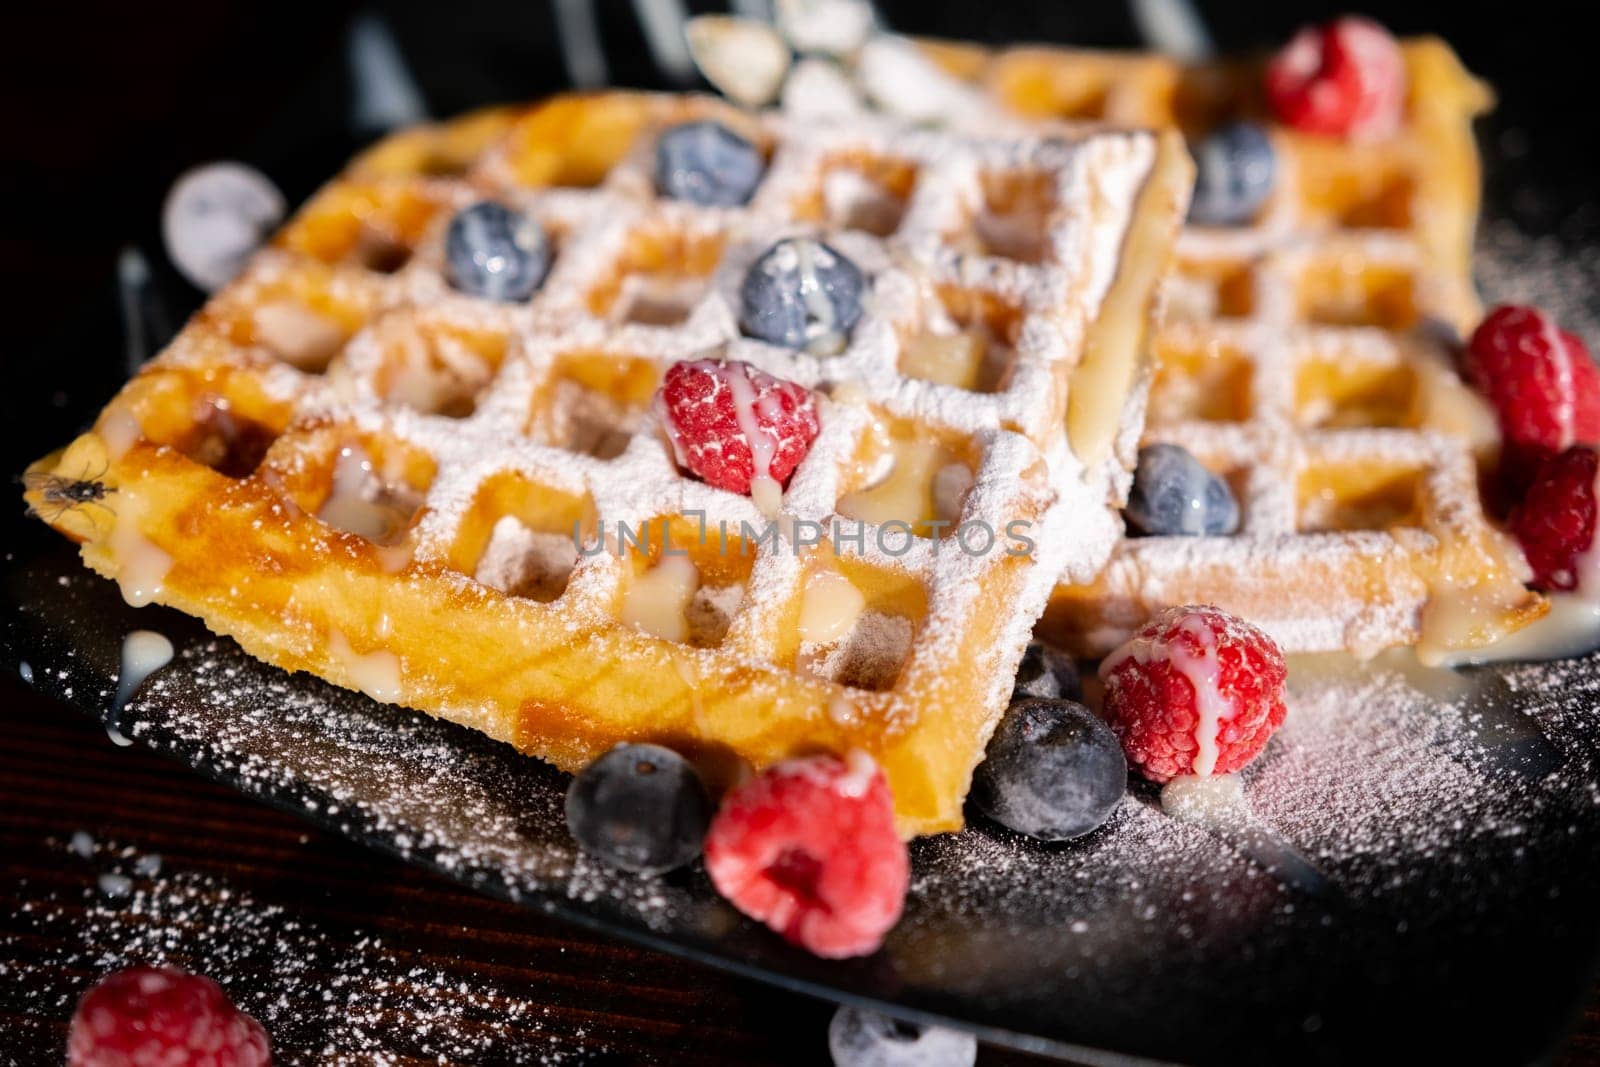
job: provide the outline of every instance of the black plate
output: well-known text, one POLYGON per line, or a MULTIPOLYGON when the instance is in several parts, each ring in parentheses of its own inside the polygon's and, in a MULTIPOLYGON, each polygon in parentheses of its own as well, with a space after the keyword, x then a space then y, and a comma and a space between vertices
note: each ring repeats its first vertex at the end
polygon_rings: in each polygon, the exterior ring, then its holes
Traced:
POLYGON ((1444 683, 1450 705, 1434 702, 1396 670, 1358 671, 1346 661, 1298 665, 1290 723, 1247 776, 1251 801, 1267 830, 1223 840, 1165 817, 1147 796, 1132 796, 1108 827, 1079 844, 1046 848, 984 826, 914 844, 914 882, 906 916, 877 956, 849 963, 823 963, 786 946, 721 903, 699 870, 652 881, 621 876, 585 861, 566 836, 561 810, 565 776, 473 732, 263 665, 186 617, 162 608, 129 609, 112 584, 82 570, 71 547, 35 523, 7 522, 5 659, 48 695, 108 720, 123 635, 142 627, 169 635, 179 655, 141 688, 118 722, 121 732, 246 792, 474 887, 639 942, 802 991, 969 1027, 996 1041, 1096 1062, 1128 1056, 1203 1062, 1343 1060, 1415 1053, 1519 1063, 1536 1057, 1558 1038, 1594 961, 1600 878, 1600 814, 1595 771, 1600 660, 1422 678, 1424 690, 1444 683))
MULTIPOLYGON (((1525 1063, 1552 1050, 1588 986, 1600 940, 1600 660, 1462 672, 1457 681, 1343 664, 1296 665, 1290 722, 1246 777, 1259 828, 1224 839, 1164 817, 1148 795, 1133 795, 1106 829, 1072 846, 1044 847, 982 825, 913 845, 914 882, 906 916, 878 956, 826 964, 788 947, 720 902, 699 870, 644 882, 587 864, 566 836, 560 806, 565 777, 480 735, 261 664, 174 611, 127 608, 112 584, 85 572, 68 544, 6 506, 4 663, 62 702, 107 719, 124 635, 142 627, 169 635, 179 656, 149 680, 120 718, 121 731, 245 792, 472 886, 619 936, 808 993, 968 1027, 996 1041, 1087 1061, 1316 1062, 1418 1058, 1525 1063)), ((8 368, 9 464, 64 442, 126 376, 115 302, 108 292, 32 358, 8 368)), ((1534 244, 1504 223, 1491 224, 1482 262, 1491 293, 1555 302, 1569 326, 1593 329, 1593 246, 1593 216, 1562 245, 1534 244)), ((295 192, 337 169, 351 147, 313 100, 304 101, 249 154, 295 192)), ((1505 215, 1546 227, 1572 206, 1575 186, 1532 183, 1527 158, 1499 157, 1490 182, 1505 215)), ((194 301, 157 262, 169 309, 194 301)), ((975 33, 983 28, 944 21, 915 29, 975 33)), ((520 81, 498 95, 532 95, 520 81)))

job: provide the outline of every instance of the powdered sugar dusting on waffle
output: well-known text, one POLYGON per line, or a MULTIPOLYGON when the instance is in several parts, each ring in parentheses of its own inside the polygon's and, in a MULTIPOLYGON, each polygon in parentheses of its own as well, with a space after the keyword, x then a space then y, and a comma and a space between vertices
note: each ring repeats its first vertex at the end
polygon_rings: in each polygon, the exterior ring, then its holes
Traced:
MULTIPOLYGON (((1255 220, 1238 227, 1188 226, 1178 239, 1176 268, 1164 286, 1165 317, 1155 358, 1168 365, 1150 398, 1148 439, 1184 444, 1226 477, 1243 497, 1247 518, 1240 536, 1226 539, 1131 539, 1120 544, 1104 575, 1088 586, 1068 575, 1050 617, 1052 634, 1089 653, 1107 652, 1162 606, 1198 600, 1248 608, 1286 647, 1360 651, 1419 641, 1429 608, 1457 592, 1435 589, 1434 547, 1478 558, 1480 586, 1495 587, 1493 571, 1516 571, 1515 558, 1496 558, 1495 533, 1482 518, 1465 457, 1495 446, 1494 422, 1454 373, 1452 347, 1479 315, 1462 247, 1477 208, 1470 121, 1489 99, 1445 46, 1429 39, 1403 45, 1425 105, 1385 144, 1338 144, 1271 127, 1277 170, 1274 191, 1255 220), (1360 452, 1422 481, 1415 515, 1379 514, 1372 525, 1303 523, 1301 491, 1337 496, 1343 488, 1313 468, 1360 452), (1404 445, 1407 432, 1438 435, 1443 440, 1404 445), (1261 579, 1268 570, 1279 576, 1276 589, 1261 579)), ((1259 73, 1247 64, 1187 67, 1160 56, 1019 47, 982 56, 974 49, 956 60, 989 111, 1186 128, 1213 103, 1227 115, 1258 90, 1259 73)), ((1478 606, 1512 626, 1525 608, 1508 581, 1478 606)))
MULTIPOLYGON (((551 642, 594 639, 628 648, 627 684, 670 665, 697 709, 702 690, 720 705, 782 705, 771 747, 842 699, 852 706, 851 725, 817 723, 843 746, 892 743, 932 706, 973 716, 959 743, 979 756, 985 719, 1002 710, 1015 664, 1059 574, 1093 575, 1118 536, 1108 485, 1126 476, 1115 460, 1086 471, 1067 436, 1067 395, 1160 159, 1152 134, 1084 132, 1008 138, 910 128, 877 117, 835 122, 733 113, 710 101, 628 96, 617 114, 641 126, 584 188, 521 185, 526 124, 564 113, 528 111, 453 178, 354 168, 323 190, 115 404, 183 411, 184 403, 157 404, 162 389, 220 393, 285 428, 247 481, 278 494, 278 514, 329 517, 328 493, 346 513, 380 510, 402 533, 380 546, 326 523, 303 533, 318 561, 372 561, 419 602, 447 599, 551 642), (682 472, 648 402, 667 364, 710 357, 740 360, 816 391, 821 430, 783 493, 775 523, 749 498, 707 486, 682 472), (838 355, 787 351, 739 333, 740 285, 751 264, 779 238, 819 236, 860 267, 866 279, 861 318, 838 355), (555 252, 546 281, 526 304, 493 304, 453 290, 443 276, 445 232, 454 213, 481 198, 500 198, 539 221, 555 252), (718 209, 656 198, 652 175, 656 130, 701 116, 725 118, 765 153, 768 169, 749 206, 718 209), (829 560, 828 540, 878 599, 847 645, 794 650, 794 614, 809 575, 829 560), (661 556, 637 538, 700 523, 700 557, 672 583, 687 625, 659 627, 628 603, 653 591, 661 556), (862 191, 827 197, 830 177, 851 169, 899 204, 889 231, 830 214, 862 191), (926 337, 958 355, 909 356, 926 337), (573 552, 546 551, 570 530, 573 552)), ((321 606, 272 625, 261 654, 313 664, 339 680, 389 633, 411 642, 420 623, 348 619, 334 643, 321 606)), ((420 646, 393 656, 399 699, 508 737, 539 693, 506 689, 486 707, 458 698, 420 646)), ((941 766, 940 819, 956 819, 963 767, 941 766)), ((249 612, 247 590, 205 590, 198 610, 249 612)), ((231 441, 232 422, 198 428, 231 441)), ((911 747, 907 761, 944 759, 911 747)))

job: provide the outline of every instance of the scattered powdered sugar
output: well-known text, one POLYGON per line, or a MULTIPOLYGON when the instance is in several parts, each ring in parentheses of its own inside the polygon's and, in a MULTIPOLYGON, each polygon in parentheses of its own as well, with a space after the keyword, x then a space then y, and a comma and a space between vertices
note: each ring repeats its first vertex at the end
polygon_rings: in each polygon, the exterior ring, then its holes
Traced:
POLYGON ((1576 334, 1592 347, 1600 342, 1600 306, 1592 297, 1600 286, 1600 247, 1593 243, 1576 244, 1553 234, 1531 236, 1507 220, 1494 220, 1483 225, 1477 241, 1474 272, 1487 298, 1493 303, 1527 303, 1539 306, 1555 318, 1565 330, 1576 334))
POLYGON ((517 995, 503 983, 491 981, 359 928, 334 930, 290 908, 257 899, 219 877, 190 869, 160 875, 136 849, 103 842, 79 858, 91 861, 98 873, 73 868, 94 883, 81 888, 30 888, 0 938, 0 960, 12 951, 35 962, 21 972, 0 961, 0 975, 29 1015, 65 1019, 94 976, 137 965, 172 965, 216 979, 243 1010, 266 1026, 281 1062, 388 1064, 419 1061, 559 1064, 587 1060, 595 1048, 546 1020, 552 1006, 517 995))
MULTIPOLYGON (((1450 672, 1426 671, 1388 655, 1363 668, 1344 657, 1293 660, 1288 722, 1243 776, 1252 825, 1242 832, 1182 822, 1162 814, 1152 790, 1136 788, 1107 826, 1079 842, 1045 847, 983 824, 912 843, 913 879, 905 916, 872 966, 891 970, 898 1001, 978 1018, 1089 1019, 1087 1037, 1140 1023, 1164 989, 1257 989, 1262 979, 1313 984, 1350 970, 1364 954, 1392 962, 1421 958, 1393 939, 1400 925, 1450 944, 1489 923, 1524 923, 1512 893, 1546 890, 1577 907, 1595 874, 1581 852, 1600 835, 1600 677, 1595 660, 1450 672)), ((580 855, 567 834, 561 809, 566 777, 473 733, 302 678, 289 678, 191 627, 173 633, 179 656, 151 677, 125 711, 124 728, 141 741, 195 763, 246 791, 302 808, 313 820, 443 871, 461 883, 547 911, 658 935, 782 971, 795 959, 719 901, 699 869, 653 880, 621 874, 580 855)), ((107 633, 103 653, 34 658, 63 668, 39 673, 46 693, 110 694, 106 682, 119 638, 107 633)), ((158 907, 134 856, 103 872, 134 879, 132 895, 120 899, 91 886, 85 945, 143 936, 104 930, 121 907, 158 907)), ((53 607, 93 628, 93 594, 112 595, 101 583, 71 582, 53 607)), ((169 861, 155 879, 168 895, 186 891, 186 874, 169 861)), ((62 854, 107 854, 84 835, 59 845, 62 854)), ((220 907, 207 923, 267 923, 220 907)), ((439 1043, 469 1030, 446 1020, 435 1034, 439 1043)), ((354 983, 337 967, 324 983, 354 983)), ((349 984, 335 984, 329 997, 351 996, 349 984)))

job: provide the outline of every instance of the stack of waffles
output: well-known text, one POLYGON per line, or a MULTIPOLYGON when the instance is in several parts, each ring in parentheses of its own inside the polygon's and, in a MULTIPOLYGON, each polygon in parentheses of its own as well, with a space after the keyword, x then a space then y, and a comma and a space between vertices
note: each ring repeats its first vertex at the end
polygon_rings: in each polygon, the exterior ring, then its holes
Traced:
POLYGON ((1484 518, 1478 472, 1498 446, 1493 416, 1456 376, 1455 351, 1480 316, 1470 277, 1471 242, 1478 208, 1479 170, 1470 122, 1491 100, 1442 41, 1419 39, 1402 44, 1409 89, 1399 131, 1365 142, 1302 134, 1270 120, 1259 62, 1188 65, 1156 56, 1029 48, 990 52, 961 45, 925 44, 927 54, 947 73, 980 91, 987 102, 1042 125, 1060 121, 1181 129, 1192 144, 1228 120, 1250 119, 1267 125, 1278 161, 1276 189, 1253 223, 1233 228, 1189 227, 1181 234, 1153 358, 1159 368, 1150 401, 1146 441, 1179 443, 1231 484, 1241 503, 1242 525, 1234 536, 1126 538, 1104 572, 1086 584, 1067 576, 1053 597, 1044 631, 1083 655, 1099 655, 1113 648, 1162 606, 1213 603, 1260 624, 1288 651, 1347 651, 1364 656, 1392 646, 1415 646, 1424 660, 1438 662, 1492 642, 1544 614, 1546 602, 1524 588, 1521 554, 1484 518))
POLYGON ((464 723, 573 771, 620 741, 662 742, 692 757, 715 783, 807 750, 867 751, 885 768, 905 835, 957 828, 970 775, 1007 700, 1020 655, 1059 575, 1091 589, 1121 535, 1115 508, 1125 492, 1145 408, 1149 312, 1187 200, 1191 170, 1177 133, 1091 130, 980 137, 911 129, 873 118, 828 124, 739 112, 707 99, 612 93, 568 98, 405 132, 374 147, 327 187, 106 408, 91 431, 36 466, 30 502, 135 603, 158 601, 199 617, 261 659, 464 723), (775 508, 704 484, 680 470, 650 404, 667 365, 710 356, 744 361, 817 392, 822 430, 775 508), (779 238, 822 235, 868 276, 866 310, 843 353, 824 358, 741 337, 738 288, 750 264, 779 238), (454 290, 444 277, 444 232, 456 211, 492 198, 537 219, 555 248, 551 274, 528 303, 491 303, 454 290), (659 197, 651 176, 660 131, 710 116, 759 146, 768 170, 748 207, 708 208, 659 197), (49 508, 50 478, 101 483, 97 502, 49 508))

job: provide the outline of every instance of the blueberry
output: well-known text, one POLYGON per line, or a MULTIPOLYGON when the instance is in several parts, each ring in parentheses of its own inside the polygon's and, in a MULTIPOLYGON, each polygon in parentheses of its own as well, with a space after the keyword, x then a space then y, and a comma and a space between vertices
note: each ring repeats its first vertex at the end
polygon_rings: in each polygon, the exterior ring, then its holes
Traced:
POLYGON ((1102 824, 1118 806, 1126 790, 1128 768, 1120 742, 1108 726, 1085 707, 1073 701, 1030 698, 1015 702, 1002 720, 975 775, 971 796, 978 809, 995 821, 1015 831, 1047 841, 1069 840, 1086 834, 1102 824))
POLYGON ((741 287, 741 326, 746 335, 777 345, 823 355, 835 354, 844 348, 849 333, 860 317, 865 280, 858 267, 829 245, 809 238, 791 238, 777 242, 760 257, 750 269, 741 287))
POLYGON ((976 1041, 973 1035, 961 1031, 917 1025, 848 1006, 837 1008, 829 1027, 829 1049, 835 1067, 970 1067, 976 1059, 976 1041))
POLYGON ((1232 226, 1250 223, 1270 194, 1276 179, 1277 164, 1272 144, 1263 128, 1253 123, 1237 122, 1218 129, 1200 143, 1195 152, 1197 170, 1189 217, 1191 221, 1203 225, 1232 226))
POLYGON ((450 222, 446 238, 446 275, 452 287, 473 296, 504 302, 521 302, 527 300, 542 282, 550 263, 550 248, 544 232, 537 222, 497 202, 483 201, 463 209, 450 222))
POLYGON ((658 141, 656 159, 656 186, 661 195, 705 206, 731 207, 746 204, 763 176, 764 162, 758 148, 717 122, 704 121, 684 124, 666 130, 658 141))
POLYGON ((1012 697, 1013 701, 1030 697, 1050 699, 1082 700, 1081 682, 1075 663, 1063 652, 1040 641, 1032 641, 1028 645, 1017 672, 1012 697))
POLYGON ((699 778, 689 763, 675 752, 657 745, 622 743, 584 768, 575 778, 568 790, 565 805, 568 828, 584 851, 613 866, 640 873, 660 873, 689 863, 700 853, 712 813, 711 802, 699 778))
POLYGON ((1240 510, 1228 483, 1208 470, 1185 449, 1172 444, 1154 444, 1140 449, 1133 485, 1124 514, 1130 525, 1143 534, 1177 536, 1230 535, 1238 530, 1240 510))

